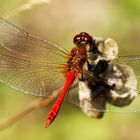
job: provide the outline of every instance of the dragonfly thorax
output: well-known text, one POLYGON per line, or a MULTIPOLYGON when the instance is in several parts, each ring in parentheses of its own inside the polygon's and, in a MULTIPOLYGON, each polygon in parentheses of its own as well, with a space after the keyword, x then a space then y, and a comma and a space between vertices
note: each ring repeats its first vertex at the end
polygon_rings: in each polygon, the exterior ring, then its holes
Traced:
POLYGON ((85 47, 76 47, 78 46, 74 47, 71 51, 69 55, 69 59, 66 66, 66 70, 67 72, 72 71, 73 71, 77 74, 76 75, 82 72, 82 69, 85 62, 87 58, 86 49, 85 47))

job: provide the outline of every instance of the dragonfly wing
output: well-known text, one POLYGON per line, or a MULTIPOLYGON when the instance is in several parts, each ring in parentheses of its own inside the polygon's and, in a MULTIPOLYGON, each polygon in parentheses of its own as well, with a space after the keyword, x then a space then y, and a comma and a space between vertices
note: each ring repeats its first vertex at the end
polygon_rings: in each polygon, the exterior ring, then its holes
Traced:
POLYGON ((25 93, 31 94, 33 95, 46 97, 54 91, 61 87, 65 79, 64 75, 61 71, 63 70, 64 66, 64 65, 67 61, 67 52, 62 48, 50 42, 51 41, 44 40, 40 38, 26 32, 5 20, 1 18, 0 19, 0 81, 16 89, 25 93))
POLYGON ((122 56, 118 57, 114 62, 113 60, 113 63, 122 65, 131 66, 133 69, 138 79, 139 77, 140 79, 140 55, 135 55, 133 56, 122 56))
MULTIPOLYGON (((99 97, 91 99, 94 101, 92 102, 91 103, 92 108, 91 106, 89 109, 87 107, 87 111, 88 110, 94 111, 93 112, 98 110, 100 112, 140 112, 140 96, 139 91, 134 90, 133 92, 137 93, 137 95, 131 102, 127 100, 130 100, 126 98, 124 101, 125 102, 130 102, 130 104, 123 106, 115 106, 111 104, 110 105, 110 100, 112 100, 112 98, 108 99, 110 98, 103 97, 107 99, 106 102, 106 106, 105 108, 104 103, 102 99, 102 98, 99 97)), ((68 101, 73 104, 79 107, 80 107, 80 103, 78 91, 78 85, 76 86, 71 87, 71 88, 68 95, 67 96, 68 101)), ((125 87, 125 89, 121 88, 121 92, 123 92, 123 89, 125 93, 126 89, 125 87)), ((131 91, 133 90, 132 88, 131 91)), ((129 88, 128 90, 130 90, 129 88)), ((104 93, 103 94, 104 96, 104 93)))
MULTIPOLYGON (((114 91, 117 92, 119 96, 119 92, 120 93, 120 97, 116 99, 114 97, 112 93, 114 92, 110 92, 110 90, 107 91, 107 93, 103 92, 96 96, 97 97, 93 97, 89 100, 93 100, 90 102, 89 103, 89 109, 87 105, 86 108, 87 106, 86 110, 93 112, 96 112, 98 110, 100 112, 136 112, 140 111, 140 92, 138 90, 128 87, 123 87, 119 85, 116 85, 117 89, 114 91), (133 93, 135 93, 136 97, 134 96, 132 99, 129 95, 132 93, 133 93), (127 94, 128 96, 126 96, 127 94)), ((67 98, 69 102, 77 106, 81 107, 80 104, 79 94, 78 81, 77 82, 75 85, 71 86, 71 88, 70 90, 67 98)), ((93 90, 92 96, 93 94, 94 96, 94 92, 97 92, 93 90)), ((107 80, 102 78, 103 81, 105 81, 107 80)), ((100 89, 97 89, 97 91, 100 91, 100 89)), ((103 89, 102 85, 100 88, 103 89)), ((109 85, 112 83, 108 83, 109 85)), ((87 98, 89 97, 84 97, 87 98)))
MULTIPOLYGON (((92 107, 86 110, 91 110, 94 112, 98 108, 99 111, 104 112, 135 112, 140 111, 140 96, 139 91, 138 91, 132 87, 123 87, 119 85, 116 84, 117 90, 116 92, 120 93, 120 97, 121 97, 121 93, 123 98, 119 98, 116 101, 115 100, 110 92, 109 90, 108 93, 109 96, 107 96, 104 91, 102 94, 103 95, 104 95, 106 99, 106 107, 104 107, 101 99, 97 100, 96 98, 92 98, 93 101, 91 105, 92 107), (127 94, 127 92, 135 93, 136 97, 135 97, 131 99, 130 100, 129 96, 130 93, 127 94), (129 95, 128 96, 125 98, 125 95, 129 95), (114 101, 116 102, 117 101, 117 103, 114 103, 114 101)), ((120 57, 112 63, 114 63, 118 65, 123 65, 127 66, 127 65, 132 67, 136 73, 137 77, 140 75, 140 65, 139 67, 140 61, 140 56, 127 56, 123 57, 120 57)), ((76 104, 74 105, 80 106, 78 84, 77 87, 73 89, 72 88, 72 92, 70 91, 69 97, 71 103, 76 104)), ((101 77, 103 81, 103 83, 107 81, 109 80, 104 78, 106 77, 101 77)), ((111 83, 107 83, 105 84, 112 85, 111 83)), ((93 89, 93 95, 95 91, 93 89)), ((90 77, 90 72, 89 75, 90 77)), ((98 98, 98 95, 97 96, 98 98)))
POLYGON ((57 67, 53 65, 51 66, 47 66, 47 63, 44 67, 43 65, 39 67, 38 66, 39 64, 36 65, 30 61, 25 60, 10 56, 2 55, 0 52, 0 81, 18 90, 19 91, 29 94, 46 97, 50 94, 52 93, 52 91, 56 90, 62 86, 65 79, 64 75, 59 71, 61 70, 57 67))
MULTIPOLYGON (((115 82, 115 86, 114 88, 109 90, 104 94, 106 99, 106 103, 107 105, 105 110, 103 111, 108 112, 136 112, 140 111, 140 93, 139 91, 134 88, 136 87, 130 87, 129 85, 129 87, 125 85, 125 86, 120 85, 116 83, 115 82)), ((107 81, 107 79, 103 77, 102 78, 103 81, 107 81)), ((105 84, 111 85, 113 84, 108 82, 105 84)))
POLYGON ((74 105, 79 106, 80 104, 79 96, 78 91, 79 90, 78 87, 78 79, 75 79, 69 90, 67 95, 66 98, 68 102, 74 105))
MULTIPOLYGON (((105 93, 106 99, 108 106, 107 106, 105 111, 118 112, 134 112, 140 110, 140 93, 137 89, 137 81, 136 79, 133 71, 132 68, 126 66, 132 66, 135 68, 136 65, 139 69, 138 64, 137 61, 135 61, 131 61, 129 65, 128 60, 129 57, 125 57, 125 61, 123 61, 124 59, 124 57, 119 57, 121 58, 117 61, 119 62, 112 65, 110 63, 110 68, 115 66, 118 71, 119 69, 122 74, 117 73, 114 71, 113 70, 112 74, 110 70, 103 74, 104 75, 100 75, 101 77, 101 83, 103 82, 105 85, 109 85, 109 88, 108 92, 105 93), (108 75, 106 78, 106 74, 108 75)), ((133 55, 133 59, 131 58, 133 60, 137 57, 136 56, 134 57, 133 55)), ((135 70, 135 73, 138 69, 133 69, 135 70)), ((139 59, 139 57, 136 58, 139 59)), ((137 75, 139 74, 138 72, 137 75)))
POLYGON ((29 59, 32 59, 38 61, 49 62, 53 63, 52 62, 52 57, 54 61, 53 62, 60 61, 64 63, 64 58, 67 54, 66 50, 63 48, 58 46, 50 41, 43 39, 32 34, 26 32, 9 22, 1 18, 0 19, 0 45, 8 50, 16 53, 29 59), (61 56, 62 56, 64 57, 60 57, 61 56))
POLYGON ((140 112, 140 95, 138 94, 135 98, 129 105, 120 107, 118 106, 114 106, 110 104, 107 104, 106 111, 107 112, 123 112, 121 113, 125 112, 123 113, 128 112, 140 112))

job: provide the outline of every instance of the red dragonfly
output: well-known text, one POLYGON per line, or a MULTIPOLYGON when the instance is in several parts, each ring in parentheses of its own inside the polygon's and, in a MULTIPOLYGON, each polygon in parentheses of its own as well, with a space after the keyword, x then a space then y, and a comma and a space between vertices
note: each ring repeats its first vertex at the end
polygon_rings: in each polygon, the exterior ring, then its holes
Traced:
MULTIPOLYGON (((43 39, 32 34, 28 33, 17 27, 11 23, 0 17, 0 81, 6 84, 19 91, 29 94, 37 96, 45 97, 49 97, 52 93, 54 91, 63 87, 61 92, 55 103, 49 113, 46 122, 46 127, 48 127, 55 118, 59 110, 63 100, 68 90, 74 95, 73 97, 77 100, 76 96, 79 89, 79 92, 79 99, 83 101, 88 95, 83 96, 83 92, 88 93, 89 89, 91 91, 93 86, 93 90, 104 89, 99 92, 103 92, 106 90, 112 91, 110 97, 106 94, 106 99, 108 96, 108 102, 112 104, 117 105, 117 101, 113 93, 114 90, 119 90, 119 88, 115 89, 117 84, 110 82, 109 78, 105 72, 108 67, 112 61, 116 64, 126 64, 131 65, 135 67, 139 70, 140 67, 138 67, 140 60, 140 56, 129 56, 117 57, 115 60, 113 57, 114 54, 104 60, 101 51, 104 48, 100 47, 97 50, 98 43, 102 44, 102 40, 98 42, 93 38, 88 33, 82 32, 76 35, 73 39, 74 46, 70 52, 63 48, 58 46, 50 41, 43 39), (76 88, 79 83, 79 88, 80 89, 74 88, 74 83, 76 88), (86 81, 89 84, 86 87, 86 81), (96 86, 100 85, 101 87, 96 86), (93 82, 96 81, 96 83, 93 82)), ((90 100, 88 103, 84 102, 84 104, 78 103, 81 106, 82 110, 90 116, 90 111, 93 109, 89 106, 92 104, 90 100), (85 108, 87 107, 91 108, 87 111, 85 108)), ((120 101, 117 106, 121 106, 122 103, 120 99, 124 98, 130 102, 124 104, 129 104, 133 99, 137 95, 133 95, 130 100, 130 95, 128 95, 124 97, 116 98, 120 101)), ((100 102, 102 106, 101 110, 105 109, 103 108, 106 101, 102 100, 102 93, 97 99, 97 101, 101 98, 100 102)), ((139 93, 136 90, 136 82, 134 76, 126 76, 127 79, 133 77, 135 82, 134 83, 134 89, 135 93, 139 93)), ((93 100, 95 97, 95 104, 98 91, 91 99, 93 100)), ((125 92, 126 88, 121 88, 122 91, 125 92)), ((95 117, 100 117, 103 115, 99 114, 95 117)), ((130 85, 126 90, 130 91, 130 85)), ((120 70, 117 66, 117 72, 120 70)), ((137 76, 139 75, 139 71, 137 71, 137 76)), ((111 69, 115 69, 114 65, 111 69)))

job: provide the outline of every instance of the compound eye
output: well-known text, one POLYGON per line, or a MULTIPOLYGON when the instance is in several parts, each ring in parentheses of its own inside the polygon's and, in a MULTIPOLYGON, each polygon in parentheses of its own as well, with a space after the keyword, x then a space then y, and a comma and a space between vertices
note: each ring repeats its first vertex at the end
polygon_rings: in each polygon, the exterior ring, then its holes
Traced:
POLYGON ((78 34, 74 36, 73 41, 74 45, 76 42, 76 44, 80 42, 81 42, 81 36, 82 35, 78 34))
POLYGON ((89 34, 85 32, 81 32, 81 33, 76 35, 73 39, 73 43, 76 44, 78 44, 82 41, 86 42, 84 43, 89 43, 91 46, 93 42, 93 39, 89 34))

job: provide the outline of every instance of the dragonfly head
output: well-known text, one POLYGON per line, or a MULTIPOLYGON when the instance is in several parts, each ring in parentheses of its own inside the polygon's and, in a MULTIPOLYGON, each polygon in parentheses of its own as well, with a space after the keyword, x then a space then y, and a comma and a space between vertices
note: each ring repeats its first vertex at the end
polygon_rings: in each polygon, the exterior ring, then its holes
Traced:
POLYGON ((82 33, 75 35, 73 39, 73 43, 79 46, 79 45, 83 44, 87 45, 87 44, 91 46, 93 46, 94 42, 93 37, 92 39, 92 35, 91 37, 88 33, 84 32, 80 32, 82 33))

